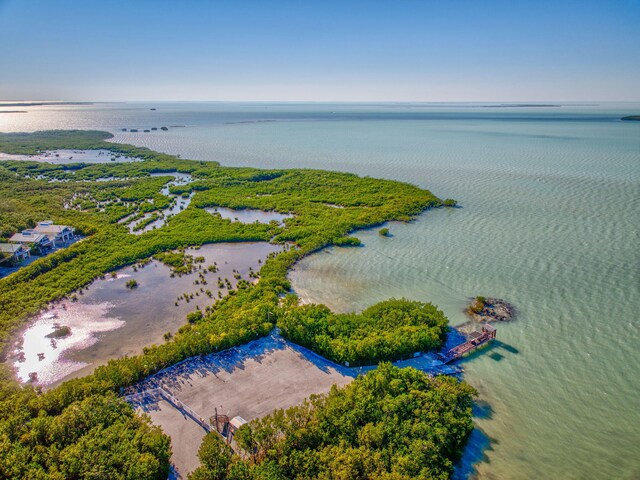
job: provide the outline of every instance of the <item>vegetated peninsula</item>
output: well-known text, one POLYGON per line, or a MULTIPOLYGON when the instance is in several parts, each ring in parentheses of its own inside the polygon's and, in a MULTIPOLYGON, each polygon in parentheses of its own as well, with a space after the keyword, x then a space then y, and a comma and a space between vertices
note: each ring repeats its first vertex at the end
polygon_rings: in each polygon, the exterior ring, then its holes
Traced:
MULTIPOLYGON (((224 167, 216 163, 185 160, 139 147, 107 142, 111 134, 95 131, 52 131, 27 134, 0 134, 0 152, 27 155, 59 149, 104 150, 142 161, 132 162, 55 164, 21 160, 0 161, 0 240, 46 219, 71 227, 87 238, 43 257, 0 280, 0 344, 5 355, 15 332, 51 301, 62 299, 111 271, 184 247, 220 242, 269 241, 293 246, 269 257, 258 273, 260 280, 215 301, 207 311, 194 315, 162 345, 146 345, 141 355, 114 359, 91 374, 46 391, 17 383, 8 364, 0 368, 0 478, 56 478, 167 479, 171 454, 170 439, 146 417, 140 416, 120 396, 121 390, 189 357, 218 352, 266 335, 278 324, 289 337, 339 361, 372 363, 405 355, 405 346, 395 340, 406 339, 412 349, 438 347, 446 330, 446 319, 434 306, 394 299, 352 316, 335 315, 323 306, 299 307, 294 296, 281 299, 290 289, 287 272, 298 259, 327 246, 344 244, 351 231, 394 221, 407 221, 426 209, 444 204, 428 191, 403 183, 316 170, 269 170, 224 167), (193 195, 189 206, 168 217, 162 227, 135 236, 120 220, 142 214, 159 214, 172 200, 161 192, 177 172, 190 175, 192 183, 168 187, 172 195, 193 195), (244 224, 207 213, 208 207, 248 208, 293 215, 282 222, 244 224)), ((447 478, 471 430, 471 387, 453 378, 430 379, 425 373, 411 369, 400 370, 388 365, 324 396, 311 398, 303 405, 259 419, 242 428, 236 443, 245 455, 235 456, 214 436, 207 436, 200 451, 202 466, 191 478, 267 479, 322 478, 340 471, 339 478, 447 478)))
POLYGON ((338 363, 345 363, 351 366, 376 365, 381 360, 392 361, 412 356, 414 352, 428 351, 440 347, 445 338, 448 322, 443 312, 431 304, 405 300, 390 299, 370 307, 359 314, 334 314, 325 305, 309 305, 287 310, 278 323, 283 336, 295 343, 311 349, 322 356, 338 363))

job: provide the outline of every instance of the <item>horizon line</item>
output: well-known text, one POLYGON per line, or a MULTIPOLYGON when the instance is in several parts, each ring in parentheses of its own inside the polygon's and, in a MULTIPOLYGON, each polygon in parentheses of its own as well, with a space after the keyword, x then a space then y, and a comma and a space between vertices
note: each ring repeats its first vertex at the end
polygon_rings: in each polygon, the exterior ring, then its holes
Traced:
POLYGON ((303 104, 402 104, 406 105, 419 104, 490 104, 515 105, 584 104, 588 106, 603 103, 640 103, 640 99, 610 100, 560 100, 556 99, 544 100, 285 100, 255 100, 251 99, 239 100, 223 100, 201 99, 193 100, 165 99, 115 100, 78 100, 24 99, 14 100, 0 99, 0 108, 5 104, 21 104, 38 103, 61 104, 75 104, 80 105, 84 104, 125 103, 230 103, 240 103, 303 104))

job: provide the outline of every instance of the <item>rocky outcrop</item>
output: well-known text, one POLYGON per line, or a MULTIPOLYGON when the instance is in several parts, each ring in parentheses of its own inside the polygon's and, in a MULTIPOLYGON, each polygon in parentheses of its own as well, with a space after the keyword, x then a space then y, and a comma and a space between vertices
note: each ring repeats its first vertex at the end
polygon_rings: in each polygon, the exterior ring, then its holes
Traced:
POLYGON ((502 299, 478 296, 472 299, 470 305, 467 307, 466 312, 474 321, 481 322, 510 321, 516 316, 516 310, 513 305, 502 299))

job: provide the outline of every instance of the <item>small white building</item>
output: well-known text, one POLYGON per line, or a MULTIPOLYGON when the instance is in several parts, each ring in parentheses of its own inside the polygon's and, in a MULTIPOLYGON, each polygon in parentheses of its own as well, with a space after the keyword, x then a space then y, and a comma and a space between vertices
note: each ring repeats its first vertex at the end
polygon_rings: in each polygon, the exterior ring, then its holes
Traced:
POLYGON ((26 258, 30 257, 30 249, 27 245, 4 243, 0 243, 0 263, 8 262, 13 263, 19 263, 26 259, 26 258))
POLYGON ((239 416, 235 416, 237 417, 232 418, 229 423, 230 423, 232 433, 234 433, 242 426, 248 423, 245 419, 239 416))
POLYGON ((229 430, 227 434, 227 442, 229 443, 232 441, 235 434, 240 427, 248 423, 245 419, 239 416, 236 416, 229 421, 229 430))

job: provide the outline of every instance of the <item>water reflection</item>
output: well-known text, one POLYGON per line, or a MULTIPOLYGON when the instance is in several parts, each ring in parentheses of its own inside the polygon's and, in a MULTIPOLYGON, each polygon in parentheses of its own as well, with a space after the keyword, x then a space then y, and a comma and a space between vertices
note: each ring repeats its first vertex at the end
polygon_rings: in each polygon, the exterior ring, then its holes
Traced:
POLYGON ((125 322, 117 318, 111 318, 106 314, 114 306, 106 302, 92 304, 81 304, 63 303, 55 306, 49 311, 42 313, 34 323, 24 333, 22 339, 23 343, 22 347, 18 352, 18 358, 15 364, 18 378, 23 382, 31 380, 39 384, 50 384, 86 366, 86 363, 63 358, 63 352, 71 350, 85 349, 98 342, 98 334, 123 327, 125 322), (71 333, 58 337, 54 335, 64 327, 71 333))

